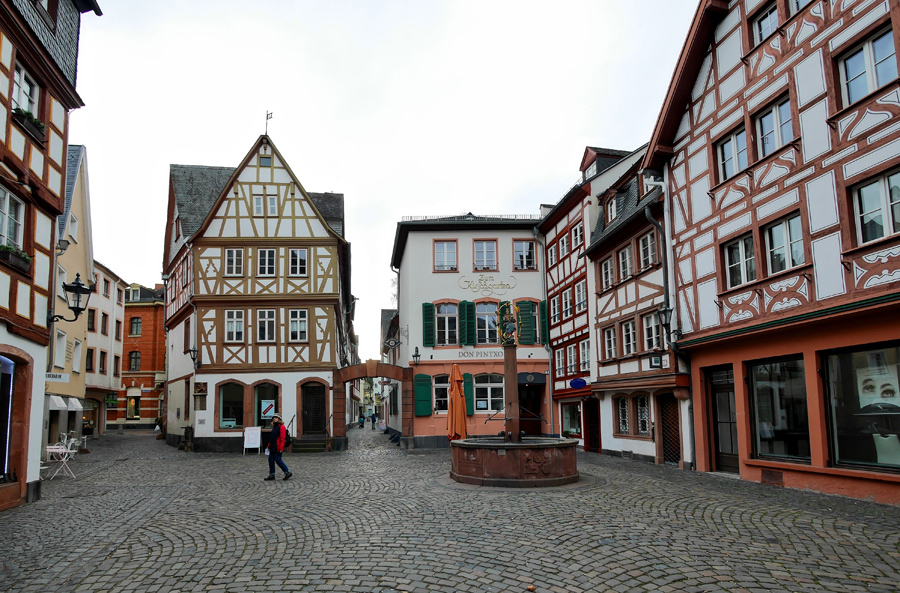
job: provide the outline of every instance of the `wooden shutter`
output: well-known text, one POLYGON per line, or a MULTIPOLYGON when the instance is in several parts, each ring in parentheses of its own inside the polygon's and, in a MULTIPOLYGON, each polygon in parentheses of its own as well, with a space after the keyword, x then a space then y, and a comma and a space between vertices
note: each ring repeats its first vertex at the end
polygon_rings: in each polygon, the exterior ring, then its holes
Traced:
POLYGON ((547 300, 542 300, 539 305, 540 329, 540 338, 542 344, 549 344, 549 324, 547 300))
POLYGON ((414 412, 415 416, 428 416, 432 415, 432 391, 431 376, 426 374, 416 374, 414 378, 414 401, 415 399, 414 412))
POLYGON ((520 345, 533 345, 535 341, 534 338, 533 305, 531 301, 522 301, 518 303, 518 340, 520 345))
POLYGON ((459 333, 461 345, 476 345, 476 327, 475 306, 474 302, 464 301, 459 303, 459 333))
POLYGON ((465 373, 463 376, 463 383, 466 406, 466 413, 470 416, 474 414, 474 382, 473 375, 469 373, 465 373))
POLYGON ((433 303, 423 303, 422 307, 423 311, 423 346, 430 347, 434 347, 435 343, 435 309, 433 303))

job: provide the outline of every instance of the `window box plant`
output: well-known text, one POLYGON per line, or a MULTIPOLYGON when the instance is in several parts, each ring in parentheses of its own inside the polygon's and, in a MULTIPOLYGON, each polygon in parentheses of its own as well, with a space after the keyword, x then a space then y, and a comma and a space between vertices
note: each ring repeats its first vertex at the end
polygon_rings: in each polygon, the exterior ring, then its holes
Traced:
POLYGON ((0 261, 4 262, 26 274, 29 273, 32 257, 14 246, 8 245, 0 245, 0 261))
POLYGON ((42 145, 44 144, 46 127, 44 123, 30 112, 17 107, 13 111, 13 120, 34 140, 42 145))

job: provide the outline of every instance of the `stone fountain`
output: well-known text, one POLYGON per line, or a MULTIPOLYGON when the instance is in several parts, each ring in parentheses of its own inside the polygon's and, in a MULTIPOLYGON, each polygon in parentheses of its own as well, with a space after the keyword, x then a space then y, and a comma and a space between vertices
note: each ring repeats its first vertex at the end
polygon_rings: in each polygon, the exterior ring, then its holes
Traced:
POLYGON ((563 439, 525 436, 520 432, 516 342, 515 338, 516 324, 511 310, 507 307, 500 311, 502 322, 501 338, 504 354, 504 381, 507 406, 504 434, 493 437, 481 437, 451 440, 451 478, 458 482, 486 486, 526 488, 556 486, 577 482, 579 477, 576 465, 576 439, 563 439))

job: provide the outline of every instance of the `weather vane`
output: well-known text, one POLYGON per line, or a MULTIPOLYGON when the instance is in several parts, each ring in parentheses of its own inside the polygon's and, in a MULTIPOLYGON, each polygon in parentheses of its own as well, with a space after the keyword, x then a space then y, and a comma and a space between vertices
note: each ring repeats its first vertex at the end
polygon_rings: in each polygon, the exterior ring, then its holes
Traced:
POLYGON ((273 112, 270 112, 266 111, 266 119, 265 130, 265 134, 268 135, 268 120, 272 119, 273 112))

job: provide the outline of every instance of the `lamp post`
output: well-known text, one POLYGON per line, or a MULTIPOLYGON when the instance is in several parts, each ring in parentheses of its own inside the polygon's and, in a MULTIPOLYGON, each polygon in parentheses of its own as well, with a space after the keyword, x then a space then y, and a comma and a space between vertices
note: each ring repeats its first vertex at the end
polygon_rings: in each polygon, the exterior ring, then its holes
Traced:
POLYGON ((48 314, 48 326, 57 321, 74 322, 87 307, 92 292, 92 288, 85 285, 80 279, 80 272, 72 283, 63 283, 62 285, 67 303, 67 307, 73 312, 74 316, 72 319, 67 319, 62 315, 53 315, 52 312, 48 314))

